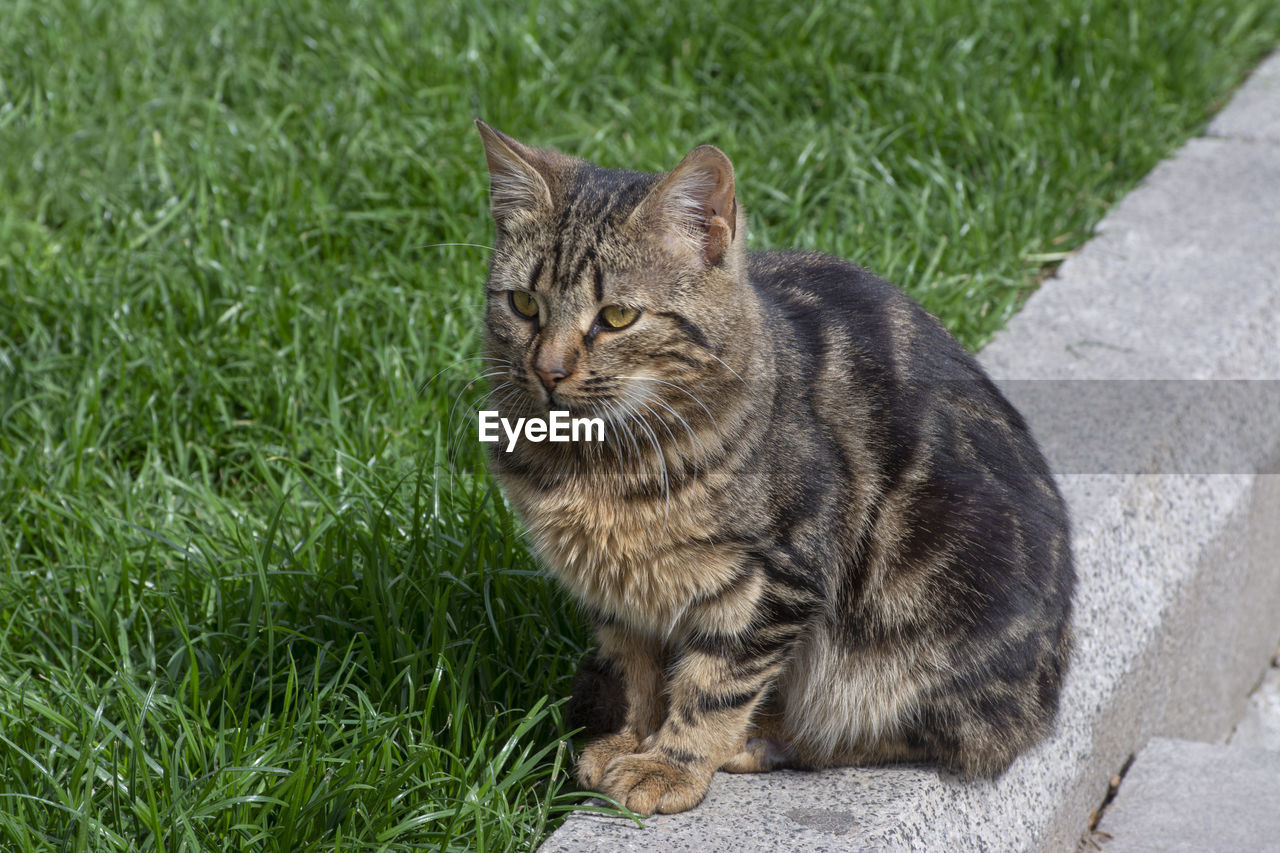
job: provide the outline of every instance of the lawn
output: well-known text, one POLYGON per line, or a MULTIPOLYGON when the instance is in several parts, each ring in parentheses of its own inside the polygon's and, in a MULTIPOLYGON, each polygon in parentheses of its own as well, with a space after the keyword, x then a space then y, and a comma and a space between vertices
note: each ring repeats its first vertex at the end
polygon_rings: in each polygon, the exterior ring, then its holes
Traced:
POLYGON ((699 142, 716 142, 733 157, 755 247, 813 247, 851 258, 904 286, 976 349, 1122 193, 1210 116, 1263 53, 1280 42, 1280 6, 1269 0, 813 2, 554 0, 519 3, 7 0, 0 15, 0 850, 366 850, 530 848, 583 799, 573 784, 562 697, 589 637, 578 611, 537 569, 485 468, 473 431, 482 286, 492 235, 476 114, 515 136, 615 166, 661 171, 699 142))

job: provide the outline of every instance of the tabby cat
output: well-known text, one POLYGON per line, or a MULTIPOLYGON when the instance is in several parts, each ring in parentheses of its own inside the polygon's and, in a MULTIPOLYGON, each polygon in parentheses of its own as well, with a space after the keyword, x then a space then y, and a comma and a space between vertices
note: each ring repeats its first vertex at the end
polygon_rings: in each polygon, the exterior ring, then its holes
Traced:
POLYGON ((940 323, 897 289, 851 263, 816 253, 748 253, 732 164, 716 147, 698 146, 665 176, 605 168, 518 142, 478 121, 489 169, 497 241, 487 285, 486 346, 502 416, 546 416, 551 409, 605 420, 605 442, 492 444, 491 468, 526 526, 536 555, 585 607, 598 636, 598 659, 583 666, 573 704, 593 737, 578 756, 579 781, 638 812, 680 812, 702 800, 716 770, 747 772, 931 759, 968 778, 996 776, 1051 728, 1071 647, 1069 620, 1074 579, 1066 509, 1048 468, 1023 420, 940 323))

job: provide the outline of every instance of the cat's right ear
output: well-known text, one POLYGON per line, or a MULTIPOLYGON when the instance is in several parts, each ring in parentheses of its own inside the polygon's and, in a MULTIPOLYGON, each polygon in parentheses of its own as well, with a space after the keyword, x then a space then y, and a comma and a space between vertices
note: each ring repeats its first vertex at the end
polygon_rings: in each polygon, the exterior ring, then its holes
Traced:
POLYGON ((490 199, 493 218, 501 229, 510 230, 522 223, 535 220, 550 211, 552 204, 548 175, 554 168, 554 152, 543 151, 526 145, 496 130, 477 117, 475 122, 483 141, 490 175, 490 199))

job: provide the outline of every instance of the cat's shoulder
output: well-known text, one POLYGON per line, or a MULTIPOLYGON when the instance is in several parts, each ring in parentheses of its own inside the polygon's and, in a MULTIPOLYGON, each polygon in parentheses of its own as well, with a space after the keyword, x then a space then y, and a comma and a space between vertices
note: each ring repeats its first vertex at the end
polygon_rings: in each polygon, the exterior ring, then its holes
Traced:
POLYGON ((900 289, 853 262, 824 253, 809 251, 761 251, 747 253, 748 278, 758 290, 784 297, 790 294, 800 297, 838 300, 843 303, 853 300, 884 304, 898 304, 909 300, 900 289))
POLYGON ((918 376, 981 376, 983 371, 938 319, 895 285, 852 262, 828 254, 800 251, 770 251, 748 253, 748 278, 760 299, 767 322, 788 330, 798 339, 820 343, 820 351, 828 350, 837 339, 856 341, 862 357, 876 363, 894 366, 918 376))

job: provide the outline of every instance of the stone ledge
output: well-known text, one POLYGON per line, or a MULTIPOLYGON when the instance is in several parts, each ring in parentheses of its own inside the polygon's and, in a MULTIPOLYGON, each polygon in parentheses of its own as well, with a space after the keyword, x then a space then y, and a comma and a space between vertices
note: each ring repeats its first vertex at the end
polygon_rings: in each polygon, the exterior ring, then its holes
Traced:
MULTIPOLYGON (((787 771, 757 776, 718 775, 705 802, 689 813, 648 818, 643 829, 623 820, 578 812, 541 847, 545 851, 645 850, 748 851, 801 850, 1073 850, 1114 773, 1154 735, 1218 741, 1228 734, 1280 634, 1280 475, 1280 427, 1274 417, 1274 401, 1264 394, 1230 416, 1254 424, 1251 442, 1229 472, 1204 474, 1179 469, 1179 455, 1155 444, 1110 467, 1087 471, 1050 455, 1072 510, 1079 583, 1075 614, 1078 647, 1055 736, 1021 758, 997 782, 963 783, 933 767, 855 768, 809 773, 787 771)), ((1272 131, 1280 108, 1280 54, 1262 65, 1213 127, 1216 137, 1194 140, 1161 165, 1103 221, 1094 239, 1066 263, 980 356, 992 375, 1003 380, 1037 431, 1062 428, 1044 394, 1016 399, 1029 380, 1280 380, 1280 140, 1272 131)))

